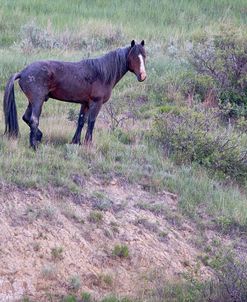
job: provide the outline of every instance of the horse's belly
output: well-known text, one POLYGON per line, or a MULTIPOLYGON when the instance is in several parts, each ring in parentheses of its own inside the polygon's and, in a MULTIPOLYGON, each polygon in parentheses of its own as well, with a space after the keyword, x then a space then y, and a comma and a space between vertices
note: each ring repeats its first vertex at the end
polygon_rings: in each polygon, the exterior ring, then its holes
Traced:
POLYGON ((71 87, 67 89, 63 87, 56 87, 56 88, 51 91, 50 90, 49 97, 51 98, 60 100, 64 101, 73 102, 79 102, 83 100, 85 100, 84 101, 88 99, 88 94, 84 91, 80 89, 72 87, 71 87))

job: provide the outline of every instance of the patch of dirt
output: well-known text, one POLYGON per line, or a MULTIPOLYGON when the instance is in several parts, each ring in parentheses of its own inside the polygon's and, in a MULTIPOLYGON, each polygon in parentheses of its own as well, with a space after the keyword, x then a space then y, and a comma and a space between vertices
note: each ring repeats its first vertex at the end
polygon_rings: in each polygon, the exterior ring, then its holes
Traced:
MULTIPOLYGON (((201 252, 192 242, 196 234, 195 228, 192 223, 181 217, 177 209, 177 201, 176 196, 167 192, 152 194, 141 189, 141 187, 126 185, 116 180, 104 185, 94 178, 82 183, 86 193, 81 196, 74 197, 47 191, 25 190, 2 185, 0 196, 0 222, 1 226, 0 239, 0 301, 19 301, 25 294, 38 301, 47 301, 47 293, 55 295, 67 294, 73 286, 70 281, 73 276, 79 283, 79 292, 86 291, 91 293, 97 298, 112 293, 119 295, 132 296, 138 295, 154 285, 155 274, 161 274, 164 279, 177 279, 184 273, 191 273, 202 279, 210 277, 212 273, 209 268, 205 266, 197 259, 201 252), (129 257, 121 258, 113 255, 113 249, 116 244, 128 245, 129 257), (90 221, 88 217, 93 210, 102 213, 102 218, 95 222, 90 221)), ((77 182, 82 180, 74 176, 77 182)))

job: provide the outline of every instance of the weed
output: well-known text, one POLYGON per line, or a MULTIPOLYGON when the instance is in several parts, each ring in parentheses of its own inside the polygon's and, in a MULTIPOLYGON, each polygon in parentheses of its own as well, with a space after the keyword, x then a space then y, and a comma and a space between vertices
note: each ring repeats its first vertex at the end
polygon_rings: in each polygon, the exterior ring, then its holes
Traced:
POLYGON ((32 245, 34 251, 37 252, 39 251, 41 246, 39 242, 33 242, 32 245))
POLYGON ((117 222, 111 221, 110 224, 111 228, 114 233, 119 233, 119 226, 117 222))
POLYGON ((151 222, 144 218, 138 218, 135 222, 134 221, 135 225, 140 225, 147 229, 148 230, 152 232, 157 233, 159 229, 157 225, 157 223, 155 223, 151 222))
POLYGON ((159 204, 143 203, 137 203, 135 206, 139 208, 144 210, 148 210, 155 214, 156 215, 163 215, 167 212, 163 204, 159 204))
POLYGON ((114 238, 113 232, 111 230, 105 229, 104 230, 104 234, 107 238, 112 239, 114 238))
POLYGON ((33 223, 34 221, 38 219, 43 218, 51 222, 53 221, 56 216, 56 210, 53 206, 47 205, 43 207, 34 205, 28 205, 26 209, 24 214, 29 223, 33 223))
POLYGON ((93 208, 100 211, 107 211, 111 210, 113 206, 113 202, 111 200, 107 199, 98 199, 98 198, 93 200, 93 208))
POLYGON ((55 247, 51 249, 51 253, 52 259, 55 261, 64 259, 63 258, 63 248, 61 247, 55 247))
POLYGON ((32 302, 32 301, 29 297, 25 297, 20 301, 23 302, 32 302))
POLYGON ((80 302, 91 302, 92 300, 91 294, 87 292, 83 292, 81 295, 81 296, 82 301, 80 302))
POLYGON ((29 222, 31 223, 38 219, 41 215, 41 211, 40 208, 36 208, 31 206, 28 206, 26 209, 24 214, 29 222))
POLYGON ((55 207, 54 207, 50 205, 46 206, 42 209, 42 211, 41 216, 49 221, 55 220, 53 219, 55 218, 57 213, 56 214, 56 210, 55 207))
POLYGON ((113 284, 113 280, 111 275, 107 274, 101 274, 99 275, 99 279, 100 281, 102 286, 105 287, 105 286, 107 287, 111 287, 113 284))
POLYGON ((64 216, 69 219, 81 224, 84 224, 84 220, 83 219, 70 204, 66 203, 65 203, 60 206, 61 207, 61 211, 64 216))
POLYGON ((221 246, 221 242, 219 238, 213 238, 211 244, 212 246, 216 247, 220 247, 221 246))
POLYGON ((64 297, 63 296, 62 302, 77 302, 77 300, 75 296, 73 295, 68 295, 64 297))
POLYGON ((122 258, 128 258, 129 256, 129 251, 128 246, 124 245, 115 245, 113 250, 112 252, 113 256, 116 256, 122 258))
POLYGON ((118 298, 115 296, 111 296, 107 297, 101 300, 100 302, 139 302, 136 300, 129 299, 127 298, 118 298))
POLYGON ((71 289, 77 291, 80 289, 81 285, 81 281, 79 276, 75 275, 73 276, 71 276, 68 281, 68 285, 69 289, 71 289))
POLYGON ((164 231, 160 231, 158 234, 160 242, 161 241, 165 241, 163 242, 167 241, 168 237, 168 232, 164 231))
POLYGON ((52 280, 53 279, 56 277, 56 267, 52 265, 47 265, 43 267, 42 270, 42 276, 46 279, 52 280))
POLYGON ((103 220, 103 216, 101 212, 95 211, 91 211, 88 217, 88 220, 93 223, 101 223, 103 220))

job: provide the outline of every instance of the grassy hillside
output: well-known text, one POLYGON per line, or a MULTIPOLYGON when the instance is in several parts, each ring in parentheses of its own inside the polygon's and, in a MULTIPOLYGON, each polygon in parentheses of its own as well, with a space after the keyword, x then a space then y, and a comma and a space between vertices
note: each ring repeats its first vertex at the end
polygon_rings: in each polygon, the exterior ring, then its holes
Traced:
MULTIPOLYGON (((93 187, 93 180, 99 182, 102 190, 116 181, 148 192, 154 199, 168 191, 176 197, 177 202, 176 215, 189 220, 198 231, 197 236, 198 245, 202 250, 201 262, 212 269, 218 266, 209 264, 212 259, 217 258, 221 248, 215 247, 205 251, 202 246, 212 241, 211 231, 230 245, 231 250, 244 252, 242 246, 246 246, 247 214, 247 201, 246 179, 238 180, 226 174, 219 173, 207 168, 208 162, 201 165, 200 161, 191 162, 178 160, 174 153, 166 150, 157 132, 154 122, 158 113, 187 108, 188 102, 184 92, 190 83, 190 66, 183 55, 187 47, 201 35, 208 35, 219 32, 220 28, 226 25, 241 32, 246 32, 247 16, 247 3, 243 0, 232 1, 228 0, 182 1, 156 0, 128 1, 64 1, 17 0, 7 1, 0 0, 0 98, 3 99, 5 83, 10 76, 31 62, 42 59, 55 59, 67 61, 76 61, 83 58, 99 56, 115 48, 128 45, 132 39, 145 40, 148 57, 147 62, 148 79, 140 84, 132 74, 127 74, 114 90, 110 101, 103 109, 96 123, 93 146, 89 148, 69 144, 76 127, 75 121, 79 110, 79 105, 50 100, 44 105, 39 125, 45 138, 35 154, 28 146, 29 129, 20 119, 27 105, 27 101, 16 83, 15 88, 21 136, 17 141, 10 141, 4 136, 0 136, 0 180, 2 188, 7 187, 36 192, 42 192, 42 196, 55 196, 55 200, 60 199, 61 192, 66 192, 69 202, 74 198, 85 198, 88 192, 80 181, 84 179, 93 187)), ((163 296, 169 299, 175 294, 174 301, 199 301, 199 287, 189 296, 190 286, 193 282, 171 290, 171 295, 163 296)), ((233 132, 241 138, 240 147, 245 149, 247 142, 246 134, 234 128, 233 132)), ((145 201, 139 208, 149 213, 155 210, 145 201)), ((4 133, 4 118, 0 108, 0 133, 4 133)), ((148 301, 160 301, 158 296, 142 295, 148 301)), ((0 192, 0 201, 5 202, 6 196, 0 192)), ((165 220, 173 219, 167 214, 165 220)), ((218 133, 225 132, 220 127, 218 133)), ((23 194, 17 194, 19 198, 23 198, 23 194)), ((174 228, 180 228, 175 222, 174 228)))
POLYGON ((18 33, 20 27, 32 19, 37 20, 37 23, 43 27, 47 26, 48 19, 52 24, 53 30, 62 32, 65 29, 81 31, 85 26, 88 27, 88 23, 100 24, 111 23, 116 26, 122 27, 125 33, 138 37, 145 35, 146 39, 163 39, 169 37, 184 37, 189 38, 192 32, 208 26, 214 29, 222 22, 232 22, 239 25, 246 22, 246 2, 243 0, 232 1, 228 0, 214 1, 207 0, 203 1, 169 1, 148 1, 144 0, 140 2, 126 1, 74 1, 71 3, 62 0, 54 2, 46 1, 9 1, 1 1, 1 24, 2 34, 1 39, 5 44, 10 45, 16 40, 18 33))

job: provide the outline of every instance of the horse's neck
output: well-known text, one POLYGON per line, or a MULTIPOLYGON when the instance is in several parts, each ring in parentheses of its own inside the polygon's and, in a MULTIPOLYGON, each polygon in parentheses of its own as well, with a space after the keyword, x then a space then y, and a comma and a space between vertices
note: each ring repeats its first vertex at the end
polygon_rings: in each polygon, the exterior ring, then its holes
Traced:
POLYGON ((126 48, 116 51, 116 55, 117 57, 115 67, 114 65, 115 71, 115 75, 112 83, 113 87, 118 83, 127 72, 128 70, 127 62, 128 48, 126 48))

